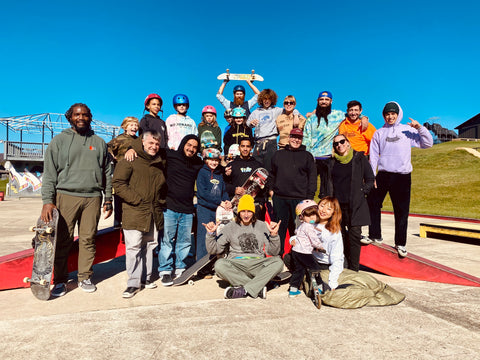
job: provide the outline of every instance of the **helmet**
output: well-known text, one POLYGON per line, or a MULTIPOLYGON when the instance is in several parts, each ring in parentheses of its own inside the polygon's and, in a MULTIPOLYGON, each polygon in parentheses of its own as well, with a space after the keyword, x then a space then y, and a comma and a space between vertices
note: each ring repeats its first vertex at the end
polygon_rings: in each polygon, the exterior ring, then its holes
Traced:
POLYGON ((213 106, 209 105, 205 106, 202 110, 202 116, 205 113, 212 113, 216 115, 217 114, 216 110, 213 106))
POLYGON ((234 117, 246 117, 246 110, 243 108, 241 107, 237 107, 233 109, 232 112, 231 116, 234 117))
POLYGON ((242 85, 238 85, 233 88, 233 93, 238 92, 236 91, 240 91, 244 93, 245 95, 245 89, 242 85))
POLYGON ((232 109, 226 109, 224 113, 224 117, 231 117, 232 115, 232 109))
POLYGON ((144 103, 145 107, 147 106, 148 102, 152 99, 159 99, 161 107, 162 106, 163 102, 162 98, 157 94, 155 93, 151 93, 153 94, 149 94, 145 99, 144 103))
POLYGON ((176 94, 173 98, 173 104, 174 106, 178 104, 189 104, 189 100, 187 96, 183 94, 176 94))
POLYGON ((219 150, 215 148, 208 148, 203 151, 203 158, 206 159, 219 159, 221 154, 219 150))
POLYGON ((297 216, 301 216, 306 209, 312 207, 318 207, 317 203, 315 201, 308 199, 304 200, 302 200, 296 207, 295 211, 297 216))

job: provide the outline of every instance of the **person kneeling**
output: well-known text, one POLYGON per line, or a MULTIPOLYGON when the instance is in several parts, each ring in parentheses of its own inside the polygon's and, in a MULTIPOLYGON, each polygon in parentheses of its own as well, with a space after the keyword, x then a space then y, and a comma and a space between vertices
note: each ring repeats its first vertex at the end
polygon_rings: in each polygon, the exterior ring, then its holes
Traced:
POLYGON ((232 285, 225 290, 225 298, 229 299, 246 297, 249 295, 254 298, 259 297, 266 299, 266 284, 283 270, 283 261, 278 255, 280 248, 280 240, 278 234, 278 229, 280 222, 268 224, 255 218, 254 197, 245 194, 239 201, 237 215, 234 221, 226 225, 217 237, 215 232, 218 225, 212 222, 204 225, 207 231, 206 242, 207 251, 212 255, 224 253, 228 249, 228 257, 217 260, 215 264, 215 273, 221 278, 227 281, 232 285), (266 258, 266 254, 272 256, 266 258))

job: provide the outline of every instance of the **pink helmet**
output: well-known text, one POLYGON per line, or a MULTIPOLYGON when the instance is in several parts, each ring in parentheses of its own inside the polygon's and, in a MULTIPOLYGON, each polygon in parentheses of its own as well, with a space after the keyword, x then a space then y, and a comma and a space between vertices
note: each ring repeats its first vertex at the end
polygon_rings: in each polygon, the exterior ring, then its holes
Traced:
POLYGON ((161 97, 157 94, 155 93, 151 93, 153 94, 149 94, 145 99, 144 103, 145 107, 146 107, 149 101, 154 98, 159 99, 161 107, 163 105, 163 101, 161 97))
POLYGON ((308 199, 304 200, 302 200, 296 207, 295 211, 297 216, 301 216, 306 209, 312 207, 318 207, 317 203, 315 201, 308 199))
POLYGON ((202 110, 202 116, 205 113, 212 113, 216 115, 217 115, 216 109, 212 106, 210 105, 205 106, 202 110))

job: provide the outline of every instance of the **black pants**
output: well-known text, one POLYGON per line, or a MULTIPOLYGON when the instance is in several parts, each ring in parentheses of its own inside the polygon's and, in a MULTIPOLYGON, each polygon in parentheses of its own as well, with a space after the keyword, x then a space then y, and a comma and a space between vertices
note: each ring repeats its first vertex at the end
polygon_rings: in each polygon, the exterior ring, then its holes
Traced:
POLYGON ((354 271, 358 272, 359 268, 359 263, 361 248, 361 226, 351 226, 351 210, 349 204, 340 204, 342 213, 341 228, 344 247, 345 263, 344 267, 354 271))
POLYGON ((298 289, 302 282, 304 276, 308 270, 313 271, 322 270, 312 254, 305 254, 296 252, 292 250, 291 255, 293 263, 293 269, 292 276, 290 280, 290 286, 298 289))
POLYGON ((406 246, 409 209, 411 192, 411 174, 401 174, 381 171, 377 174, 376 179, 377 188, 372 189, 368 197, 368 201, 370 210, 371 224, 369 228, 369 237, 376 239, 381 238, 381 211, 382 205, 388 191, 393 205, 395 225, 395 245, 406 246))
POLYGON ((317 173, 320 177, 320 181, 319 198, 321 199, 326 196, 327 196, 327 185, 329 174, 328 164, 329 158, 315 158, 316 165, 317 169, 317 173))
POLYGON ((295 222, 296 216, 295 209, 298 203, 304 199, 288 199, 280 197, 274 195, 273 199, 274 221, 279 222, 277 221, 281 220, 278 233, 280 238, 281 248, 279 255, 283 257, 285 240, 287 229, 292 237, 295 233, 295 222))

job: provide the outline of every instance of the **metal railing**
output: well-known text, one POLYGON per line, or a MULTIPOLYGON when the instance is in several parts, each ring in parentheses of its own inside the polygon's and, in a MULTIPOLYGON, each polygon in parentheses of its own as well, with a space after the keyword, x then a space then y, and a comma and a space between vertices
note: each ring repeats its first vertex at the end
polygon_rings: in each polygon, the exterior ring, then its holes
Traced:
POLYGON ((10 141, 6 141, 4 144, 4 154, 5 160, 30 160, 43 161, 45 151, 48 145, 47 143, 18 142, 10 141))

